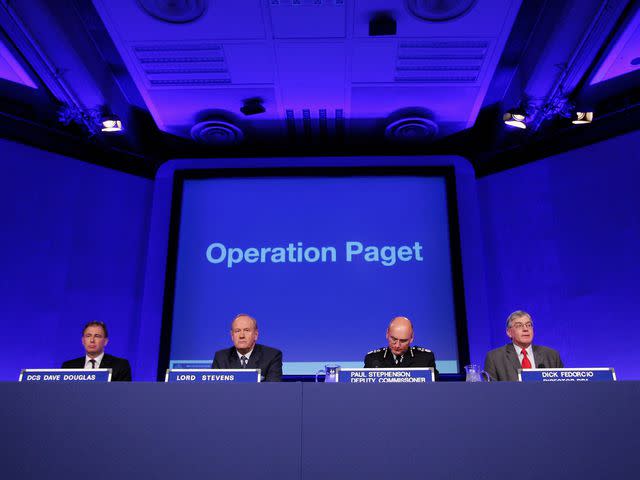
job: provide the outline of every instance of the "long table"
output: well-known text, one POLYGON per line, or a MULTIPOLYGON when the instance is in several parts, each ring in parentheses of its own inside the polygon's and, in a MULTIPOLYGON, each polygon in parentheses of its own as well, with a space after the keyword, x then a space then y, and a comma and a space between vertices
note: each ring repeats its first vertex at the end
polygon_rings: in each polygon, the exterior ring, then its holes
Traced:
POLYGON ((494 479, 498 478, 539 479, 574 478, 578 479, 635 478, 640 467, 640 382, 568 384, 477 384, 455 383, 416 385, 371 385, 290 383, 276 384, 166 384, 158 383, 68 384, 32 384, 0 383, 0 420, 1 429, 0 477, 13 480, 52 478, 77 479, 149 479, 234 478, 296 480, 420 478, 429 479, 494 479))

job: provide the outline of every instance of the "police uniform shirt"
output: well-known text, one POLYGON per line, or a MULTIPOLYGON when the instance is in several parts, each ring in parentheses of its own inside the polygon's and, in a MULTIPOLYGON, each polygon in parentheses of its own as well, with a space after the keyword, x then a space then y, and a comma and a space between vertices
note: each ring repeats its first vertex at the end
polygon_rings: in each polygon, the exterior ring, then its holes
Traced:
MULTIPOLYGON (((416 346, 411 346, 399 359, 397 363, 395 357, 389 348, 385 347, 371 351, 365 357, 364 364, 364 368, 407 368, 436 367, 434 354, 428 349, 416 346)), ((435 371, 437 376, 437 369, 435 371)))

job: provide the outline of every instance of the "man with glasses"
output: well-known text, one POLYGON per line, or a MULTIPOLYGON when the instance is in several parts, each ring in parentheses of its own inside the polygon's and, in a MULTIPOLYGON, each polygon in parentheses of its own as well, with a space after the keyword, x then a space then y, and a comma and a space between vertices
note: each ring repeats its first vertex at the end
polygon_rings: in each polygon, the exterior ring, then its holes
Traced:
POLYGON ((108 332, 105 323, 97 321, 90 321, 84 326, 82 336, 82 341, 85 351, 85 356, 64 362, 61 368, 66 369, 81 369, 112 368, 112 374, 111 381, 132 381, 131 369, 128 360, 110 355, 105 353, 104 349, 108 342, 108 332))
MULTIPOLYGON (((435 358, 434 353, 425 348, 414 346, 410 346, 414 338, 413 327, 411 322, 408 318, 399 316, 392 319, 387 329, 386 336, 388 346, 369 352, 365 357, 364 364, 364 368, 401 368, 436 367, 435 358)), ((435 373, 437 379, 438 373, 436 368, 435 373)))
POLYGON ((518 369, 541 368, 563 368, 563 363, 557 351, 547 347, 532 344, 534 335, 532 317, 526 312, 518 310, 508 316, 506 324, 506 335, 511 338, 512 342, 502 347, 489 351, 485 359, 484 369, 494 381, 518 381, 518 369))

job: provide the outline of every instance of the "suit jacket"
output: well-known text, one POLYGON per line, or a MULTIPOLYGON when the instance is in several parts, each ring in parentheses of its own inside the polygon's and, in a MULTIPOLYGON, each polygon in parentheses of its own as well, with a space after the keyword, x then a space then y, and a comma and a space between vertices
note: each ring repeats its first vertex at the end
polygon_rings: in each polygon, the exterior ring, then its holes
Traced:
MULTIPOLYGON (((484 368, 493 381, 518 381, 518 370, 521 366, 518 356, 513 344, 510 343, 502 347, 492 350, 486 354, 484 368)), ((556 350, 544 346, 532 345, 535 364, 534 368, 563 368, 564 366, 559 354, 556 350)))
MULTIPOLYGON (((261 371, 262 380, 269 382, 280 382, 282 378, 282 351, 264 345, 256 344, 249 358, 246 368, 253 369, 259 368, 261 371)), ((212 369, 238 369, 242 368, 240 359, 234 346, 230 348, 216 351, 212 365, 212 369)))
POLYGON ((401 362, 396 365, 392 352, 387 346, 370 352, 365 356, 364 364, 364 368, 408 368, 433 367, 436 380, 438 379, 439 373, 436 368, 435 357, 434 353, 425 348, 415 346, 411 346, 403 356, 401 362))
MULTIPOLYGON (((128 360, 110 355, 105 353, 100 364, 96 368, 112 368, 112 381, 131 381, 132 379, 131 369, 128 360)), ((63 363, 61 368, 70 369, 84 369, 86 356, 82 356, 82 357, 67 361, 63 363)))

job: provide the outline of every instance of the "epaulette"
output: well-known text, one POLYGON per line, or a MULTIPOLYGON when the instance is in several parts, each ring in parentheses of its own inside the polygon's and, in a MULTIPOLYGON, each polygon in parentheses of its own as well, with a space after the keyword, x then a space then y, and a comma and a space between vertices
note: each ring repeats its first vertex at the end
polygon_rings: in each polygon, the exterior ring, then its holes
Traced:
POLYGON ((382 347, 368 352, 367 355, 370 354, 382 352, 384 349, 385 351, 387 347, 382 347))
POLYGON ((431 350, 421 347, 415 346, 412 348, 418 351, 430 353, 432 353, 431 350))

